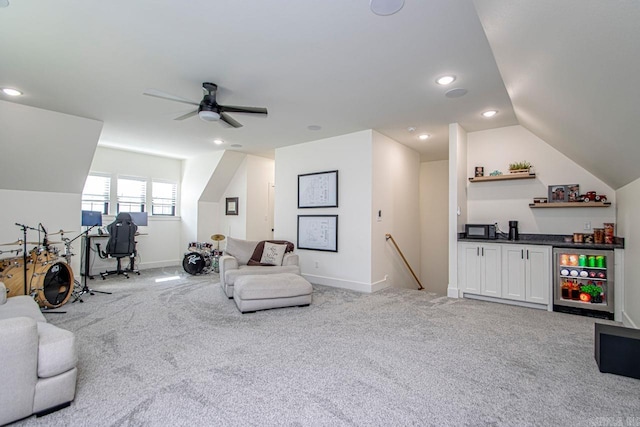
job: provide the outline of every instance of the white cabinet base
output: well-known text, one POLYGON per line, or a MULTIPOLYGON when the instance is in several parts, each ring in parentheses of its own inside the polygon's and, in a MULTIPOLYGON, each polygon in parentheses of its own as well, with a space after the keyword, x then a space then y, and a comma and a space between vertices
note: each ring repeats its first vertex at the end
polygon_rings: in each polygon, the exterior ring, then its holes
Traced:
POLYGON ((474 294, 465 292, 463 295, 464 298, 493 302, 504 304, 519 306, 528 308, 539 309, 549 311, 553 311, 551 305, 547 304, 540 304, 532 303, 524 301, 510 300, 509 299, 492 297, 474 294))

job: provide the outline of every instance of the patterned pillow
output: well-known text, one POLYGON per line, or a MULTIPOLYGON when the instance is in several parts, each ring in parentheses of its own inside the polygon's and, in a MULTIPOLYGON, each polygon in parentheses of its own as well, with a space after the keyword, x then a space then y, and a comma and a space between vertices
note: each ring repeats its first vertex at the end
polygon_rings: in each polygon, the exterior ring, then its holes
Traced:
POLYGON ((250 259, 247 264, 251 266, 254 265, 273 265, 271 264, 263 264, 260 262, 264 250, 264 246, 266 242, 278 244, 285 244, 286 248, 285 253, 292 252, 296 246, 294 244, 288 241, 284 240, 269 240, 267 241, 260 241, 257 245, 250 259))
POLYGON ((266 264, 271 265, 278 266, 282 265, 282 261, 285 253, 286 248, 286 244, 277 244, 266 242, 264 246, 264 250, 260 262, 262 264, 266 264))

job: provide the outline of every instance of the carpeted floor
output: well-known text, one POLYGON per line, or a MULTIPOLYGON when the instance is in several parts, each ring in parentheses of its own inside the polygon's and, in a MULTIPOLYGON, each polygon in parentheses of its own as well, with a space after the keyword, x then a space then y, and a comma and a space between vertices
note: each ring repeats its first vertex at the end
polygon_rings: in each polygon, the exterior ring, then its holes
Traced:
POLYGON ((15 424, 22 426, 207 426, 211 425, 254 426, 277 425, 298 426, 573 426, 640 425, 640 381, 599 372, 593 354, 594 319, 471 300, 439 297, 420 291, 389 289, 371 295, 315 285, 311 307, 278 309, 242 315, 220 289, 216 275, 188 276, 178 267, 143 271, 140 277, 89 281, 90 286, 113 294, 84 295, 84 303, 68 303, 61 308, 66 314, 46 313, 49 322, 76 332, 79 356, 79 376, 76 398, 70 407, 40 418, 31 417, 15 424), (155 278, 179 274, 179 280, 156 283, 155 278))

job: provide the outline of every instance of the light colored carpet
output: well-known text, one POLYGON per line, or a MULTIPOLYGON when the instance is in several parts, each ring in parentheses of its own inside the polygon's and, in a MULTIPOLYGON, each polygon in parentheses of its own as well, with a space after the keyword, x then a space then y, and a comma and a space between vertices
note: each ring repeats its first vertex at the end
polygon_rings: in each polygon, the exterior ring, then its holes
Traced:
POLYGON ((599 372, 593 354, 594 319, 472 300, 443 298, 421 291, 390 289, 373 294, 363 294, 316 285, 311 307, 278 309, 242 315, 223 294, 216 275, 190 276, 177 267, 173 269, 146 270, 138 277, 89 281, 90 286, 113 294, 84 295, 84 303, 69 303, 62 307, 68 314, 45 314, 49 322, 76 332, 80 362, 77 395, 70 407, 40 418, 31 417, 16 424, 23 426, 197 426, 220 425, 247 426, 279 425, 298 426, 372 425, 467 426, 535 426, 634 425, 640 425, 640 381, 599 372), (181 279, 157 284, 153 279, 178 273, 181 279))

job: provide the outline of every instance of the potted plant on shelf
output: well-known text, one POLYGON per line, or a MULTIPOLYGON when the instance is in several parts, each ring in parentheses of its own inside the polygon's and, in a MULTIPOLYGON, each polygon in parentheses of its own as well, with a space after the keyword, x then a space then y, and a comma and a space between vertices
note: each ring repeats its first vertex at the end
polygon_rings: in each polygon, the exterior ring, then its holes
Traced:
POLYGON ((602 303, 602 288, 599 286, 590 284, 581 287, 580 290, 583 293, 590 296, 590 299, 587 300, 593 303, 602 303))
POLYGON ((509 166, 509 172, 512 173, 525 173, 523 172, 529 173, 530 169, 533 166, 527 161, 521 161, 523 162, 518 162, 510 163, 509 166))

